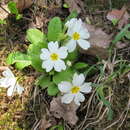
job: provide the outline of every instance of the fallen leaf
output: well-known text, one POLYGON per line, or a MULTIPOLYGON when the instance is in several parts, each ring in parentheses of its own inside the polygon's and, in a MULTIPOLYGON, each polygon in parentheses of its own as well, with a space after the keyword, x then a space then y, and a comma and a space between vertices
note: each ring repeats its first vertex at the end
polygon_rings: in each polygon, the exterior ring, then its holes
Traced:
POLYGON ((44 18, 40 17, 41 16, 36 16, 35 19, 35 23, 33 23, 33 27, 38 28, 44 27, 43 26, 43 24, 44 18))
POLYGON ((45 0, 37 0, 36 3, 39 7, 44 8, 42 7, 47 7, 47 1, 45 0))
POLYGON ((122 18, 120 20, 118 24, 118 29, 122 29, 124 25, 128 24, 128 20, 130 17, 130 16, 127 11, 126 11, 122 18))
POLYGON ((50 110, 54 117, 59 118, 59 119, 62 118, 68 122, 70 124, 75 125, 78 120, 78 118, 76 114, 76 111, 78 108, 77 104, 76 106, 75 103, 67 104, 62 104, 61 101, 61 97, 56 97, 58 98, 53 98, 53 99, 50 104, 50 110))
POLYGON ((89 34, 90 32, 90 37, 89 41, 91 45, 91 47, 87 50, 81 50, 81 53, 83 53, 94 56, 97 56, 103 59, 106 59, 107 58, 109 54, 108 52, 108 48, 110 45, 112 36, 107 34, 100 28, 95 28, 93 25, 85 24, 85 26, 88 30, 89 34))
POLYGON ((33 3, 33 0, 14 0, 12 1, 16 2, 17 6, 17 8, 21 11, 25 9, 30 7, 33 3))
POLYGON ((81 10, 83 10, 83 2, 79 0, 65 0, 65 4, 66 2, 69 6, 69 11, 71 12, 75 10, 78 12, 76 13, 81 13, 81 10))
POLYGON ((116 43, 116 48, 121 49, 127 47, 129 43, 123 43, 120 41, 116 43))
POLYGON ((107 17, 108 20, 113 21, 114 19, 118 20, 118 29, 121 29, 124 25, 128 24, 128 20, 130 17, 127 11, 127 9, 124 5, 121 10, 113 9, 112 11, 108 12, 107 17))
POLYGON ((45 116, 43 117, 42 118, 40 122, 40 126, 39 130, 45 130, 51 126, 53 125, 48 121, 50 120, 47 120, 45 116))
POLYGON ((48 108, 44 102, 41 102, 40 107, 40 112, 41 116, 40 114, 41 118, 41 119, 39 123, 38 124, 40 125, 35 125, 39 127, 39 130, 45 130, 50 127, 56 125, 56 121, 54 117, 53 118, 49 110, 48 109, 48 108))
POLYGON ((9 10, 7 5, 1 5, 0 10, 0 19, 3 20, 7 18, 9 14, 9 10))

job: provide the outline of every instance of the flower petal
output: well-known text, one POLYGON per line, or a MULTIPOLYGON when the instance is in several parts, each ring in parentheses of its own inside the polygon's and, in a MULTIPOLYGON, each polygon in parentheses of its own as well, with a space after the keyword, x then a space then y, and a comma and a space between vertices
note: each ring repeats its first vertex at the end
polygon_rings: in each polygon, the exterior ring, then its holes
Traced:
POLYGON ((68 47, 68 52, 71 52, 75 50, 76 46, 76 41, 72 39, 66 44, 67 49, 68 47))
POLYGON ((78 20, 78 22, 77 20, 73 26, 73 31, 79 33, 81 29, 82 25, 83 24, 81 19, 78 20))
POLYGON ((80 87, 83 83, 85 80, 85 78, 83 74, 78 75, 76 72, 73 77, 73 81, 72 82, 74 86, 79 86, 80 87))
POLYGON ((54 67, 55 71, 60 72, 61 70, 65 70, 66 69, 66 65, 65 65, 64 61, 59 59, 60 60, 55 61, 54 63, 54 67))
POLYGON ((73 18, 71 19, 65 23, 65 26, 69 28, 71 27, 78 21, 77 18, 73 18))
POLYGON ((80 34, 80 38, 83 39, 87 39, 91 36, 90 35, 87 29, 86 28, 82 28, 79 33, 80 34))
POLYGON ((46 72, 50 72, 53 68, 54 64, 53 61, 49 60, 45 60, 44 62, 43 60, 42 67, 43 68, 47 69, 46 70, 46 72))
POLYGON ((63 59, 65 59, 67 57, 68 53, 67 52, 67 48, 65 47, 60 47, 57 52, 58 53, 60 58, 63 59))
POLYGON ((7 92, 7 96, 12 96, 13 94, 16 90, 16 86, 12 86, 8 88, 7 92))
POLYGON ((48 47, 49 51, 53 53, 54 51, 56 53, 59 46, 57 41, 55 42, 50 42, 48 43, 48 47))
POLYGON ((41 49, 42 52, 40 56, 40 59, 45 60, 49 59, 50 55, 50 53, 48 49, 42 48, 44 49, 41 49))
POLYGON ((80 47, 83 49, 88 50, 86 49, 90 48, 90 43, 88 41, 80 39, 80 40, 77 41, 80 47))
POLYGON ((8 77, 15 78, 14 74, 12 72, 8 67, 5 71, 3 71, 2 75, 6 77, 8 77))
POLYGON ((16 89, 19 95, 21 95, 24 90, 24 88, 17 83, 16 85, 16 89))
POLYGON ((10 86, 9 81, 8 83, 8 78, 1 78, 0 81, 0 87, 7 88, 10 86))
POLYGON ((58 87, 61 92, 65 93, 69 92, 72 86, 73 85, 69 82, 63 81, 62 82, 58 84, 58 87))
POLYGON ((81 93, 79 93, 75 95, 74 100, 75 104, 80 105, 80 102, 83 102, 85 99, 84 95, 81 93))
POLYGON ((15 85, 16 81, 15 78, 1 78, 0 81, 0 87, 8 88, 9 86, 14 85, 15 85))
POLYGON ((72 94, 68 94, 70 93, 66 94, 65 95, 61 97, 61 102, 67 104, 71 103, 72 99, 73 101, 74 95, 72 94))
POLYGON ((92 89, 91 85, 91 81, 90 83, 85 83, 81 86, 80 91, 86 93, 90 93, 92 89))

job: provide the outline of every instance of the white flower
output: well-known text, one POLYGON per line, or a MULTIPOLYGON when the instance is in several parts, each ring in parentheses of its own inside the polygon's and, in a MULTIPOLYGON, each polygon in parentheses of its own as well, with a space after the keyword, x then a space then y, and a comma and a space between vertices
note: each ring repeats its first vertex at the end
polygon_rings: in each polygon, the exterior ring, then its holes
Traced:
POLYGON ((90 43, 85 39, 88 39, 90 36, 88 31, 87 28, 84 27, 83 24, 82 20, 80 19, 73 18, 65 24, 66 28, 67 26, 68 28, 67 34, 71 37, 71 41, 70 39, 66 46, 67 47, 69 52, 71 52, 75 50, 76 46, 77 43, 82 49, 83 49, 87 50, 90 46, 90 43))
POLYGON ((66 81, 62 81, 62 82, 58 84, 58 87, 61 92, 64 93, 64 94, 61 99, 62 103, 68 104, 71 103, 72 100, 74 100, 75 104, 80 105, 80 102, 82 102, 86 99, 85 98, 83 94, 84 93, 86 94, 91 92, 92 89, 90 81, 89 83, 84 82, 85 80, 85 78, 83 74, 78 75, 75 73, 73 77, 73 79, 72 83, 66 81))
POLYGON ((16 79, 14 75, 10 69, 8 68, 1 74, 5 77, 3 78, 1 78, 0 81, 0 87, 8 88, 7 93, 8 96, 12 96, 14 92, 18 92, 18 94, 22 94, 22 93, 24 90, 25 89, 18 84, 16 79))
POLYGON ((54 67, 55 71, 59 72, 66 69, 66 66, 63 60, 61 60, 66 58, 68 54, 67 49, 66 47, 61 47, 59 48, 58 42, 49 42, 48 45, 48 49, 45 48, 41 49, 42 53, 41 53, 40 57, 43 61, 42 65, 43 66, 41 67, 46 69, 46 72, 50 72, 54 67))

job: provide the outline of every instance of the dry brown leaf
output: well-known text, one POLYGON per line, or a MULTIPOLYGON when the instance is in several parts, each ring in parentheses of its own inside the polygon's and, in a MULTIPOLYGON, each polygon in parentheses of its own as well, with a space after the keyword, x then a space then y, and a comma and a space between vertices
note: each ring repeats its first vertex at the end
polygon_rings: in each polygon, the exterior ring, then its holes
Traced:
POLYGON ((0 10, 0 19, 3 20, 7 18, 9 14, 8 6, 6 5, 1 5, 0 10))
POLYGON ((96 28, 92 25, 86 24, 85 26, 88 30, 90 34, 90 37, 89 41, 91 45, 91 46, 88 50, 84 51, 86 50, 81 50, 81 53, 84 53, 95 56, 99 56, 101 58, 105 59, 107 58, 109 53, 108 52, 108 47, 110 46, 111 38, 113 36, 111 36, 107 34, 100 28, 96 28))
POLYGON ((53 98, 53 99, 50 104, 50 111, 52 112, 53 116, 60 119, 61 118, 62 118, 68 122, 70 124, 75 125, 78 120, 78 118, 76 114, 76 110, 78 109, 78 106, 73 103, 69 104, 62 104, 61 101, 61 97, 56 97, 58 98, 53 98))
POLYGON ((17 6, 17 8, 21 11, 25 9, 30 7, 33 3, 33 0, 14 0, 12 1, 16 2, 17 6))
POLYGON ((130 16, 127 11, 126 11, 122 18, 120 20, 118 24, 118 29, 122 29, 123 26, 127 24, 128 24, 128 20, 130 17, 130 16))
POLYGON ((40 107, 39 111, 40 109, 41 119, 39 123, 37 124, 40 124, 35 126, 38 126, 39 130, 45 130, 50 127, 56 125, 56 121, 54 117, 51 116, 53 115, 51 115, 49 110, 48 109, 47 105, 43 102, 41 102, 40 107))
POLYGON ((128 20, 130 17, 127 11, 127 9, 124 5, 121 10, 113 9, 112 11, 108 12, 107 17, 108 20, 112 21, 113 19, 117 19, 119 21, 118 24, 118 29, 121 29, 124 25, 128 24, 128 20))
POLYGON ((116 48, 121 49, 127 47, 129 43, 123 43, 120 41, 116 43, 116 48))
POLYGON ((71 12, 75 10, 79 13, 81 13, 81 7, 83 10, 83 2, 79 0, 65 0, 65 4, 66 2, 69 6, 69 11, 71 12))
MULTIPOLYGON (((31 6, 33 2, 33 0, 14 0, 12 1, 16 2, 17 6, 17 8, 21 11, 25 9, 26 8, 27 8, 31 6)), ((3 20, 7 18, 10 12, 8 8, 8 5, 7 4, 3 4, 2 6, 1 4, 0 11, 0 19, 3 20)))
POLYGON ((45 130, 51 126, 53 125, 48 121, 50 120, 47 120, 45 116, 41 119, 40 126, 39 130, 45 130))

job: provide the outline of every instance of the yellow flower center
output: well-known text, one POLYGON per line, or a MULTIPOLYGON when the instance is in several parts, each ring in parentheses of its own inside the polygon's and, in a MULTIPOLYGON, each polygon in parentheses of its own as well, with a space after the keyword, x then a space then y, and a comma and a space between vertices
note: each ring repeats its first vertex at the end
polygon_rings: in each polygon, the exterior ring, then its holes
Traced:
POLYGON ((49 56, 52 58, 50 59, 54 61, 58 60, 58 54, 54 53, 53 53, 49 56))
POLYGON ((75 32, 72 37, 73 37, 74 40, 79 40, 80 38, 80 34, 76 32, 75 32))
POLYGON ((75 94, 79 92, 80 91, 80 87, 78 86, 74 86, 71 90, 72 93, 75 94))

